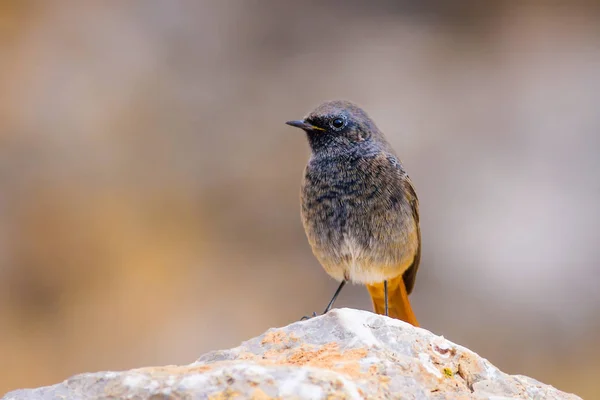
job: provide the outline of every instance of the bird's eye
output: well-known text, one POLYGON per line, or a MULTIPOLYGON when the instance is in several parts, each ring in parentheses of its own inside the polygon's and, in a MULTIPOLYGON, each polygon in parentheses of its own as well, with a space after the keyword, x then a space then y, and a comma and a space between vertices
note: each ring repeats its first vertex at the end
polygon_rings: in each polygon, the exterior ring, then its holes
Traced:
POLYGON ((345 118, 341 116, 333 119, 330 124, 333 129, 336 130, 340 130, 345 127, 345 126, 347 122, 346 118, 345 118))

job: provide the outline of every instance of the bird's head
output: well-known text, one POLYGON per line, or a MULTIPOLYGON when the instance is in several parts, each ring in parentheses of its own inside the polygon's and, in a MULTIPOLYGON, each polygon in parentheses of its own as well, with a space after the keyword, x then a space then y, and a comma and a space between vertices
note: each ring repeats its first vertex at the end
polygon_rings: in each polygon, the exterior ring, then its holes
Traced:
POLYGON ((302 129, 306 132, 311 149, 315 152, 327 149, 346 148, 358 145, 362 142, 372 140, 373 138, 381 137, 381 133, 366 112, 356 105, 348 101, 336 100, 326 102, 320 105, 301 120, 295 120, 286 122, 288 125, 302 129))

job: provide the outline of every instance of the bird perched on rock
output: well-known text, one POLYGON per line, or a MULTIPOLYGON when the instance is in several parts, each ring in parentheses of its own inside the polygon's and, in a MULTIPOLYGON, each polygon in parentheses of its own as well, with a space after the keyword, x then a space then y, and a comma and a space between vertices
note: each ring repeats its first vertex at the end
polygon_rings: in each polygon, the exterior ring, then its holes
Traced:
POLYGON ((305 169, 301 187, 301 215, 306 234, 314 254, 328 274, 341 283, 324 312, 329 311, 346 282, 365 284, 371 296, 376 313, 388 315, 418 326, 418 322, 414 314, 408 298, 414 286, 421 253, 418 200, 412 184, 399 159, 385 137, 365 111, 351 102, 338 100, 323 103, 301 120, 288 121, 287 124, 305 131, 312 153, 305 169))

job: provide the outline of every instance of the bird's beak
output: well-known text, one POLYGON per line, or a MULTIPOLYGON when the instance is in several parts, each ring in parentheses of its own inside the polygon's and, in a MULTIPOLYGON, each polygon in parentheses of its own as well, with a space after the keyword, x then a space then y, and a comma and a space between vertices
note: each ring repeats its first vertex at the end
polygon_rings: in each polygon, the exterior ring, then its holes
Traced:
POLYGON ((306 122, 303 120, 293 120, 291 121, 287 121, 286 124, 295 127, 308 131, 319 130, 324 131, 325 129, 318 127, 306 122))

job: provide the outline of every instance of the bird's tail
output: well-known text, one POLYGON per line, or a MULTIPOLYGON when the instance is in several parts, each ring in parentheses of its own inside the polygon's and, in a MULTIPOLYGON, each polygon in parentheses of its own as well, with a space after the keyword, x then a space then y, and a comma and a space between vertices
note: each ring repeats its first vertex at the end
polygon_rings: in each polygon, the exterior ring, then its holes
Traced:
MULTIPOLYGON (((387 281, 388 297, 388 313, 389 317, 399 319, 418 327, 419 324, 415 316, 409 301, 407 290, 402 275, 387 281)), ((385 315, 385 305, 384 282, 371 284, 366 285, 372 299, 375 313, 385 315)))

